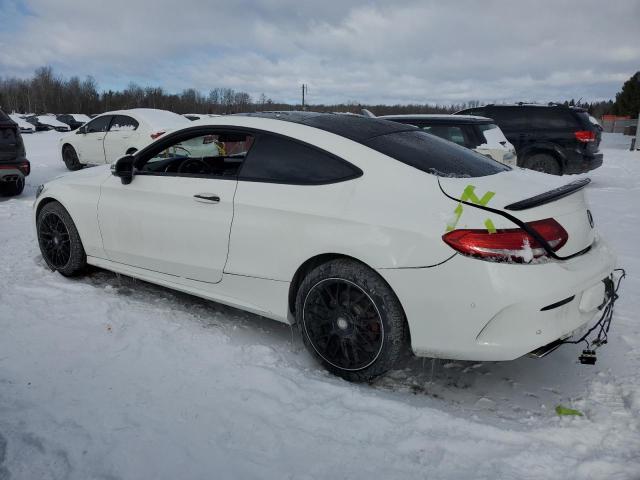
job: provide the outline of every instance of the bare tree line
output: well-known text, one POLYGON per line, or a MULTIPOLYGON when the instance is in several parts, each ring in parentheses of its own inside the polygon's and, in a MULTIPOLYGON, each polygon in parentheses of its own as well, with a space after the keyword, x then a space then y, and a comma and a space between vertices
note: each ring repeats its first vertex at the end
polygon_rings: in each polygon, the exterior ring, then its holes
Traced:
MULTIPOLYGON (((161 87, 142 87, 134 83, 120 91, 110 90, 99 92, 97 82, 89 75, 83 80, 76 76, 65 79, 54 74, 53 69, 48 66, 37 68, 32 78, 0 77, 0 108, 7 112, 34 113, 80 113, 95 114, 113 110, 136 108, 154 108, 168 110, 178 113, 200 113, 223 114, 271 110, 294 110, 302 108, 300 104, 276 102, 262 94, 256 99, 247 93, 229 88, 212 88, 206 95, 194 88, 186 89, 179 93, 169 93, 161 87)), ((324 112, 341 112, 360 113, 363 107, 378 115, 396 114, 451 113, 462 109, 480 106, 482 102, 475 100, 458 104, 442 105, 423 104, 367 105, 354 101, 338 104, 315 104, 305 105, 308 110, 324 112)), ((582 103, 571 100, 563 103, 584 107, 597 117, 612 110, 613 102, 582 103)))

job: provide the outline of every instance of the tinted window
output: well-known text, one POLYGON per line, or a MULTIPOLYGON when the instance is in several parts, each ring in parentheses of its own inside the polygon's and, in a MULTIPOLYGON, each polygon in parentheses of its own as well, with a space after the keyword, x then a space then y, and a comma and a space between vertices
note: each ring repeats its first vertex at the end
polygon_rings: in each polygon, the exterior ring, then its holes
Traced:
POLYGON ((360 170, 346 162, 327 153, 286 138, 268 135, 262 135, 250 153, 240 174, 241 179, 293 184, 316 184, 331 183, 356 177, 361 174, 360 170))
POLYGON ((507 107, 505 108, 493 108, 487 110, 487 116, 495 120, 503 130, 509 130, 528 129, 528 121, 529 113, 526 109, 519 107, 507 107))
POLYGON ((364 144, 382 153, 425 172, 441 176, 476 177, 489 175, 510 169, 509 168, 489 158, 421 131, 405 131, 380 136, 367 140, 364 144))
POLYGON ((531 128, 538 129, 565 129, 574 127, 576 125, 576 121, 570 112, 564 109, 552 107, 547 108, 542 107, 529 110, 531 128))
POLYGON ((87 124, 87 133, 102 132, 107 131, 110 121, 112 117, 111 115, 107 115, 98 117, 93 120, 87 124))
POLYGON ((132 131, 138 128, 138 122, 134 119, 128 116, 122 115, 116 115, 111 123, 109 131, 132 131))
POLYGON ((462 146, 466 146, 465 137, 461 128, 457 126, 437 125, 433 125, 429 126, 420 126, 423 130, 431 134, 452 142, 456 143, 462 146))

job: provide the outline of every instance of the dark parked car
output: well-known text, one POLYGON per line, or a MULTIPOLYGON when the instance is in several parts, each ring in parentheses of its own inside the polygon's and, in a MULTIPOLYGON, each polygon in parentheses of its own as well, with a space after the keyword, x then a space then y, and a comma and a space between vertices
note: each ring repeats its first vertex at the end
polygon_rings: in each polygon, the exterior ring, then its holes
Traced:
POLYGON ((18 195, 23 191, 25 182, 25 176, 29 175, 30 171, 30 164, 26 157, 25 149, 18 125, 7 115, 0 110, 0 194, 5 195, 18 195))
POLYGON ((582 173, 602 166, 603 156, 599 149, 601 130, 590 121, 588 113, 583 109, 558 105, 514 104, 516 105, 492 105, 462 110, 456 114, 487 116, 494 119, 506 136, 516 149, 519 166, 556 175, 582 173))
POLYGON ((68 125, 72 129, 70 130, 75 130, 86 123, 92 119, 88 115, 80 114, 62 114, 55 116, 57 120, 68 125))

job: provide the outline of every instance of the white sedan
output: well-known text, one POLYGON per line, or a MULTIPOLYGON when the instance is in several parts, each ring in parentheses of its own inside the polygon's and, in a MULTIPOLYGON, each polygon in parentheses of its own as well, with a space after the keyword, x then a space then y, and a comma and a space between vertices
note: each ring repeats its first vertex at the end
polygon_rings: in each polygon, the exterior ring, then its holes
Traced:
POLYGON ((99 115, 72 133, 60 138, 60 150, 62 159, 69 170, 78 170, 89 163, 93 165, 111 163, 124 155, 136 152, 166 133, 172 130, 185 127, 192 123, 183 116, 165 110, 149 109, 141 108, 109 112, 99 115))
POLYGON ((297 112, 223 116, 196 122, 167 135, 133 155, 124 156, 110 167, 97 167, 63 176, 40 187, 33 209, 40 248, 48 266, 64 275, 80 274, 86 263, 243 309, 283 322, 297 323, 307 348, 329 370, 352 381, 368 380, 394 367, 405 346, 420 356, 470 360, 510 360, 534 351, 541 356, 592 324, 610 320, 614 255, 596 232, 583 195, 587 180, 563 185, 558 178, 506 166, 409 125, 354 116, 297 112), (199 146, 193 153, 186 145, 199 146))

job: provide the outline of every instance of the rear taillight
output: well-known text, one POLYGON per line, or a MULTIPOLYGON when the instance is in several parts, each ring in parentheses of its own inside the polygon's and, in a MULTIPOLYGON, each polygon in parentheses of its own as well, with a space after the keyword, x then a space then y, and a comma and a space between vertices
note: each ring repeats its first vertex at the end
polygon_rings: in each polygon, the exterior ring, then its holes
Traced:
POLYGON ((578 141, 586 143, 593 142, 596 140, 596 134, 594 131, 588 130, 580 130, 573 133, 578 141))
POLYGON ((150 136, 154 140, 158 138, 167 132, 163 131, 156 131, 158 132, 151 133, 150 136))
POLYGON ((24 174, 22 175, 28 176, 30 173, 30 163, 27 161, 23 161, 25 162, 21 162, 18 166, 18 169, 24 174))
MULTIPOLYGON (((499 229, 494 233, 481 229, 465 229, 453 230, 442 237, 447 244, 460 253, 478 258, 496 261, 509 261, 521 263, 527 263, 534 259, 546 256, 546 252, 540 244, 524 230, 520 228, 513 229, 499 229)), ((554 252, 558 250, 568 241, 568 232, 555 220, 551 218, 527 223, 529 227, 533 228, 541 237, 545 239, 554 252)))

